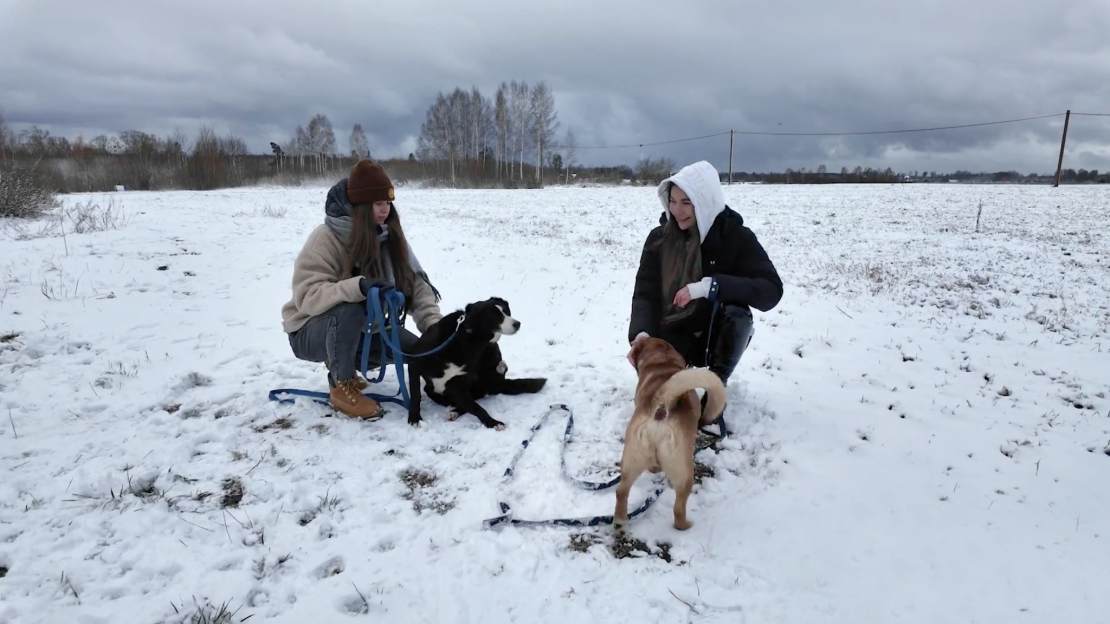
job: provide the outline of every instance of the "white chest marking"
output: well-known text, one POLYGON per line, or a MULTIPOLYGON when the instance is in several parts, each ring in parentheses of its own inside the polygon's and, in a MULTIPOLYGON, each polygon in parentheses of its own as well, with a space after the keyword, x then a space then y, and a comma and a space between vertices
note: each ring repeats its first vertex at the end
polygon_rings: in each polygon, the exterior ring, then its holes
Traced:
POLYGON ((445 390, 446 383, 453 378, 465 374, 465 368, 454 364, 449 364, 442 377, 431 379, 434 390, 441 395, 445 390))

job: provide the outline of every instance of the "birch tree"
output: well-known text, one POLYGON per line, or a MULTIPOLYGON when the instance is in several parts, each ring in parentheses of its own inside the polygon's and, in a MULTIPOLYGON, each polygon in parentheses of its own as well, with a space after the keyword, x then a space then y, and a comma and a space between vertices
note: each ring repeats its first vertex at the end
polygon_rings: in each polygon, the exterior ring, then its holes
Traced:
POLYGON ((316 158, 317 168, 320 174, 324 173, 327 159, 335 154, 337 150, 335 134, 329 119, 324 114, 317 114, 310 121, 307 128, 308 147, 311 154, 316 158))
POLYGON ((510 133, 509 94, 509 85, 503 81, 498 87, 495 98, 494 111, 495 157, 497 161, 497 177, 501 180, 508 154, 508 144, 510 133))
POLYGON ((569 185, 570 177, 570 171, 576 157, 577 144, 575 136, 572 129, 568 125, 564 147, 565 151, 564 164, 566 168, 566 184, 569 185))
POLYGON ((532 126, 536 158, 536 181, 541 187, 543 182, 542 174, 544 162, 545 149, 554 139, 555 132, 559 125, 557 118, 553 93, 545 81, 540 81, 533 88, 531 92, 530 105, 532 116, 532 126))
POLYGON ((518 156, 518 179, 523 180, 523 167, 525 155, 531 135, 532 112, 530 105, 530 88, 527 83, 514 80, 510 83, 509 100, 509 107, 511 122, 514 156, 518 156))
POLYGON ((370 153, 367 136, 360 123, 356 123, 353 127, 348 141, 349 145, 349 150, 352 157, 360 159, 370 158, 370 153))

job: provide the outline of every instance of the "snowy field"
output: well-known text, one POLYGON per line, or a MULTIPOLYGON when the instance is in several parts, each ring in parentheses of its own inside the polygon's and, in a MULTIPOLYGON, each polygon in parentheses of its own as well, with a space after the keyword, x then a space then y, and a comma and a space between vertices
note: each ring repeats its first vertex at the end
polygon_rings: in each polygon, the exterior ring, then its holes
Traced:
MULTIPOLYGON (((662 212, 651 188, 550 189, 539 191, 399 190, 398 204, 406 231, 449 311, 494 295, 507 298, 523 330, 500 341, 512 376, 548 376, 541 394, 482 401, 507 430, 486 430, 472 416, 446 423, 443 408, 424 401, 425 427, 413 429, 395 404, 378 423, 351 422, 309 402, 285 406, 266 400, 272 388, 326 389, 324 367, 294 360, 280 325, 279 307, 289 298, 292 262, 308 232, 323 219, 324 187, 66 196, 67 206, 112 204, 127 220, 119 229, 80 234, 41 222, 0 228, 0 623, 200 622, 1105 622, 1110 615, 1110 239, 1106 234, 1110 189, 943 185, 945 186, 731 186, 725 195, 761 239, 785 281, 785 296, 775 311, 756 315, 756 337, 729 386, 727 418, 736 433, 719 451, 699 453, 704 479, 691 496, 689 532, 671 528, 671 490, 629 529, 642 544, 614 540, 610 528, 481 528, 503 499, 524 519, 610 514, 614 493, 573 489, 560 474, 559 447, 566 416, 554 414, 504 486, 500 477, 528 430, 552 403, 572 408, 577 426, 566 464, 575 477, 601 480, 614 474, 636 379, 625 358, 629 300, 641 243, 662 212)), ((637 505, 652 489, 646 474, 631 495, 637 505)))

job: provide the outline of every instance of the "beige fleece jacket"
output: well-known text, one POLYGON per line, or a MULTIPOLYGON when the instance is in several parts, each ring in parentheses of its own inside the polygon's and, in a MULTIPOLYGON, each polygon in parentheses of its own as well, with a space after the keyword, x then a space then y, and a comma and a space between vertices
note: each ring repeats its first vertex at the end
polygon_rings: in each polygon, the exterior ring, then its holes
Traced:
MULTIPOLYGON (((293 333, 305 325, 309 319, 325 312, 338 304, 348 302, 354 303, 366 301, 359 287, 361 277, 344 277, 343 272, 344 259, 347 252, 343 244, 327 225, 322 224, 311 232, 294 263, 292 283, 293 298, 281 308, 283 329, 287 333, 293 333)), ((417 276, 411 296, 406 295, 406 308, 422 334, 442 316, 431 287, 417 276)))

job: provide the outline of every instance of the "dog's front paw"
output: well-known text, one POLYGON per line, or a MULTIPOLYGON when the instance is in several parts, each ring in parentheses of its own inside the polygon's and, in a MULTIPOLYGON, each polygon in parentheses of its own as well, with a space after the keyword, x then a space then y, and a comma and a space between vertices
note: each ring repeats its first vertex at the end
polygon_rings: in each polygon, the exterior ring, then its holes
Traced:
POLYGON ((410 415, 407 420, 408 424, 414 427, 421 427, 422 418, 417 415, 410 415))
POLYGON ((686 530, 692 527, 692 523, 685 519, 676 519, 674 522, 674 528, 681 530, 686 530))
POLYGON ((447 410, 445 417, 447 421, 454 421, 458 419, 460 415, 456 409, 452 408, 447 410))
POLYGON ((506 429, 506 425, 502 423, 495 425, 494 429, 497 431, 503 431, 506 429))

